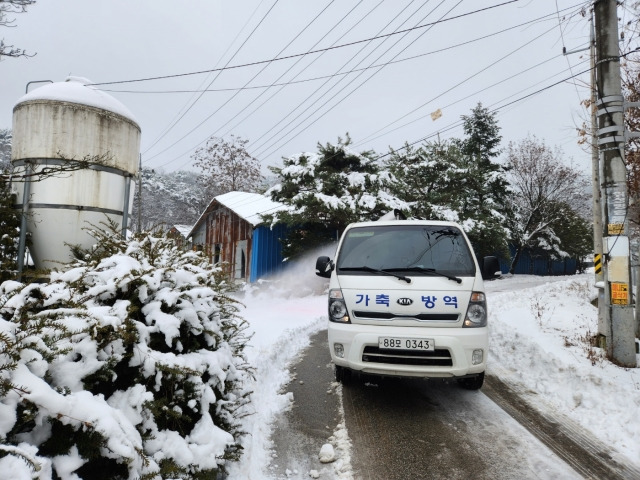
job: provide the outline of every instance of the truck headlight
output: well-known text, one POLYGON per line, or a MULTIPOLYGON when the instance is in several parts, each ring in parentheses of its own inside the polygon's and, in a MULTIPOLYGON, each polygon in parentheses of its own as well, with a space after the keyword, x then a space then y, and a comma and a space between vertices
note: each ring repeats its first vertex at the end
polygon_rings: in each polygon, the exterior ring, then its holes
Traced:
POLYGON ((345 302, 342 293, 340 289, 331 289, 329 292, 328 315, 330 321, 334 322, 343 323, 351 323, 350 320, 345 302))
POLYGON ((487 325, 487 311, 486 298, 483 292, 472 292, 469 304, 463 325, 463 327, 483 327, 487 325))

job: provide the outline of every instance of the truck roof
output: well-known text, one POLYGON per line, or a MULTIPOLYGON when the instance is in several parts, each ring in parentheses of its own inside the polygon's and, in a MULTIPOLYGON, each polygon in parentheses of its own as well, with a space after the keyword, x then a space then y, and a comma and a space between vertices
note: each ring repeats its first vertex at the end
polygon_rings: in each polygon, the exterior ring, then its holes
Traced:
POLYGON ((382 226, 414 225, 423 225, 427 226, 431 225, 436 226, 451 226, 456 227, 462 230, 462 228, 459 224, 455 222, 435 220, 418 220, 413 219, 409 220, 396 220, 374 221, 361 222, 353 223, 347 226, 347 229, 357 227, 382 226))

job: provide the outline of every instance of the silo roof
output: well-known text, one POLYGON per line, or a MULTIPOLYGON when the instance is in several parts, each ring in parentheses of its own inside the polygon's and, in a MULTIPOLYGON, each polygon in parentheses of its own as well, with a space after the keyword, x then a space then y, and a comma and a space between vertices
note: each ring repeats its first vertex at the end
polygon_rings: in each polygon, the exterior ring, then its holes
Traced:
POLYGON ((139 125, 133 114, 119 101, 110 95, 96 88, 91 86, 91 81, 81 77, 69 77, 63 82, 57 82, 45 85, 35 89, 23 96, 16 102, 16 106, 27 101, 38 100, 48 100, 66 102, 89 106, 115 113, 124 117, 139 125))

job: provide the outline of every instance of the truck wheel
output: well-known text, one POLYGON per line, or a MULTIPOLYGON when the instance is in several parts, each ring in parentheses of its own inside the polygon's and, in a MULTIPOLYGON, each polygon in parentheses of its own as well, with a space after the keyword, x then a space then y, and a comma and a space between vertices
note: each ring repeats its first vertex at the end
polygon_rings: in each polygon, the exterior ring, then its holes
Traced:
POLYGON ((347 368, 341 366, 335 365, 335 369, 334 371, 336 380, 344 385, 348 385, 352 380, 352 376, 351 371, 347 368))
POLYGON ((481 388, 484 381, 485 373, 483 372, 479 374, 472 377, 463 378, 458 380, 459 385, 463 388, 470 390, 477 390, 481 388))

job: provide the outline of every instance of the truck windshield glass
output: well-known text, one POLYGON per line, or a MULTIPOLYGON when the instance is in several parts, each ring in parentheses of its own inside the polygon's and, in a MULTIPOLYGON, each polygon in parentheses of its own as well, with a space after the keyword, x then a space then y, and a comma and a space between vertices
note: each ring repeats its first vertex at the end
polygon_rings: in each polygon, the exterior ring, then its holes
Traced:
POLYGON ((413 276, 429 275, 428 270, 456 276, 475 276, 475 267, 471 252, 463 235, 457 228, 449 226, 400 225, 359 227, 349 230, 343 241, 337 261, 337 269, 342 274, 356 274, 363 275, 362 271, 352 270, 363 266, 381 270, 391 270, 395 273, 409 273, 413 276))

